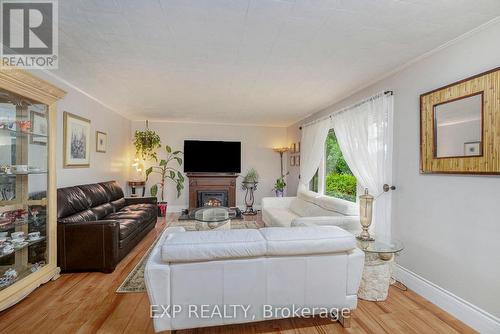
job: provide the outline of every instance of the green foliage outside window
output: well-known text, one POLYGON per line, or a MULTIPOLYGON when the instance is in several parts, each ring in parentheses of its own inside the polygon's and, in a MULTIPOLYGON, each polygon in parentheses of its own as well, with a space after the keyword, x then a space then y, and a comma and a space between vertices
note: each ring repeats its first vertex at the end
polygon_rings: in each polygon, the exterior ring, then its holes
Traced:
POLYGON ((338 144, 334 131, 331 129, 327 137, 326 143, 325 168, 326 166, 325 194, 331 196, 355 202, 356 200, 356 194, 357 182, 345 160, 338 144))

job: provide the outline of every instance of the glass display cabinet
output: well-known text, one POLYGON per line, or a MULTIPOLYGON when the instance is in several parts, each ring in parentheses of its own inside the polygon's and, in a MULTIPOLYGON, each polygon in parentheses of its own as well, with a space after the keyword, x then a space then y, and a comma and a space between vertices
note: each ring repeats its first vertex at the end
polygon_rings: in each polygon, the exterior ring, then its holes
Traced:
POLYGON ((59 271, 56 261, 56 222, 55 213, 56 207, 54 138, 56 117, 55 102, 64 95, 63 91, 21 70, 9 69, 0 69, 0 311, 13 305, 41 284, 58 277, 59 271))

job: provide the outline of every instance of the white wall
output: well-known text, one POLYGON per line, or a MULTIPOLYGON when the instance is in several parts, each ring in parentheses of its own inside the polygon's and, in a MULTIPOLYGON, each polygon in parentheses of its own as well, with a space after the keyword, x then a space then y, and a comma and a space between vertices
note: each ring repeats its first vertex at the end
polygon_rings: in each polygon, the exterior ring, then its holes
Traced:
MULTIPOLYGON (((260 176, 258 188, 255 194, 255 203, 258 208, 262 198, 272 196, 272 190, 275 181, 280 175, 280 167, 279 154, 272 151, 272 147, 286 146, 286 128, 278 127, 202 124, 188 123, 157 122, 149 122, 149 128, 160 134, 162 145, 170 145, 174 150, 183 150, 184 139, 203 140, 241 141, 241 152, 242 176, 252 167, 257 170, 260 176)), ((167 200, 172 211, 188 207, 188 183, 186 179, 184 191, 179 199, 177 197, 174 183, 167 183, 167 200)), ((239 177, 237 187, 236 202, 237 206, 244 206, 244 198, 245 192, 241 188, 242 177, 239 177)), ((143 130, 145 122, 132 122, 132 135, 137 130, 143 130)), ((183 165, 179 168, 183 172, 183 165)), ((149 181, 148 192, 151 184, 149 181)))
POLYGON ((57 187, 61 187, 82 184, 92 183, 110 180, 117 180, 125 189, 128 176, 130 161, 130 156, 132 149, 130 131, 131 122, 127 119, 52 76, 40 71, 32 71, 35 75, 53 84, 66 91, 67 95, 58 103, 56 164, 57 168, 57 187), (89 119, 91 123, 91 143, 90 168, 75 168, 67 169, 63 168, 63 115, 64 111, 89 119), (107 153, 96 153, 95 148, 95 131, 105 132, 108 136, 107 153))
MULTIPOLYGON (((308 120, 320 117, 378 92, 392 89, 395 95, 394 180, 398 188, 393 195, 393 235, 404 242, 406 247, 398 259, 399 264, 424 278, 500 318, 500 254, 499 250, 500 230, 500 220, 497 208, 500 197, 500 177, 446 175, 424 175, 419 173, 419 95, 431 90, 500 66, 500 22, 489 27, 425 58, 403 70, 312 116, 308 120)), ((298 180, 289 178, 289 184, 296 184, 298 180)), ((293 135, 295 126, 288 129, 289 134, 293 135)))

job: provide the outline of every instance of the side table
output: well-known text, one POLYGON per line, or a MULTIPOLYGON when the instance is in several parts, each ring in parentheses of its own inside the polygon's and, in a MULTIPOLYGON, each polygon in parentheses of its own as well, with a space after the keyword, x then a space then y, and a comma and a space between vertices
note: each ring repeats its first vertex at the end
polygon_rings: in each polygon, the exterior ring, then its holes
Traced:
POLYGON ((360 287, 358 293, 359 298, 370 301, 383 301, 387 299, 389 287, 391 282, 392 268, 394 260, 394 255, 404 249, 403 245, 400 241, 392 240, 390 242, 368 241, 358 240, 358 247, 365 252, 365 262, 360 287))
POLYGON ((146 181, 128 181, 128 184, 131 188, 131 197, 137 197, 136 190, 136 188, 141 187, 142 187, 142 197, 146 196, 145 195, 146 181))

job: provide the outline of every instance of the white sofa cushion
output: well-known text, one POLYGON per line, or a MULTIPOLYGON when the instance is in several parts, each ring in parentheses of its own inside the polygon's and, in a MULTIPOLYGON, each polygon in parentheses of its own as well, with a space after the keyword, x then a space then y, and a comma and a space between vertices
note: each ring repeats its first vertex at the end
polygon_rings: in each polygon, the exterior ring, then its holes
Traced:
POLYGON ((164 262, 188 262, 218 260, 232 258, 243 258, 256 257, 264 255, 266 251, 266 242, 257 229, 242 229, 241 230, 207 231, 186 232, 169 234, 166 238, 161 249, 161 257, 164 262))
POLYGON ((263 211, 263 216, 265 215, 266 224, 268 224, 271 226, 286 227, 290 227, 292 221, 299 216, 287 208, 281 208, 272 208, 268 209, 265 213, 263 211))
MULTIPOLYGON (((306 201, 300 198, 296 197, 291 201, 289 209, 294 213, 301 217, 305 217, 328 216, 345 216, 338 212, 330 210, 325 209, 314 203, 306 201)), ((320 197, 318 197, 313 200, 317 202, 320 197)))
POLYGON ((333 211, 340 213, 344 215, 353 216, 359 215, 359 207, 357 203, 352 202, 345 200, 329 196, 320 196, 315 199, 315 203, 326 210, 333 211))
POLYGON ((350 233, 336 226, 309 226, 307 227, 299 227, 285 228, 275 227, 263 228, 259 230, 267 242, 267 250, 266 254, 270 256, 285 256, 294 255, 317 254, 343 252, 356 248, 356 242, 354 236, 350 233))
POLYGON ((309 202, 307 202, 297 197, 295 197, 291 202, 289 208, 292 212, 299 216, 308 216, 311 210, 310 207, 315 204, 313 204, 309 202))
POLYGON ((311 203, 315 203, 315 199, 319 197, 321 195, 317 193, 306 189, 305 188, 305 187, 301 185, 298 190, 297 192, 297 196, 298 198, 311 203))

